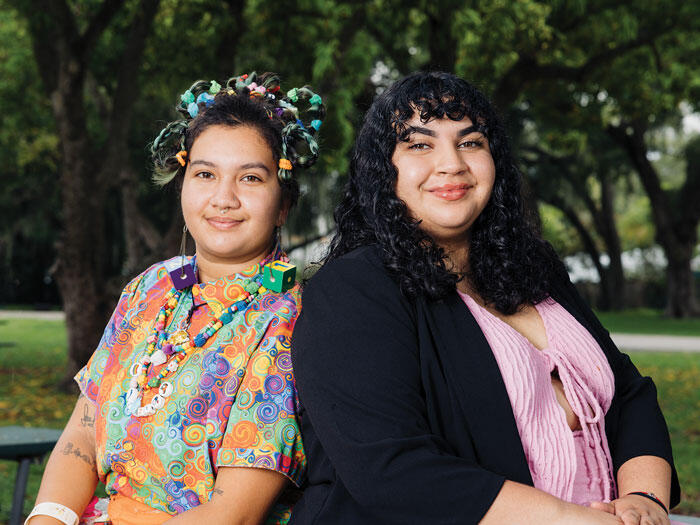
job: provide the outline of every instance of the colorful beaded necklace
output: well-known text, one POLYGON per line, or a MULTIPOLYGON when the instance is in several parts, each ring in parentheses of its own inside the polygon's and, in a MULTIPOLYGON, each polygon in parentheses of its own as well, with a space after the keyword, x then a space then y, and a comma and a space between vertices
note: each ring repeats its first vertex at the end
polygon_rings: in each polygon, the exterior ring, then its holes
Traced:
POLYGON ((165 405, 165 401, 174 391, 171 383, 163 380, 178 369, 182 362, 206 344, 222 327, 231 322, 235 313, 244 311, 258 296, 268 291, 263 285, 263 274, 261 273, 254 277, 243 281, 243 292, 231 306, 226 309, 216 318, 212 320, 191 340, 186 328, 179 328, 169 335, 165 328, 181 296, 181 290, 173 288, 166 294, 164 303, 157 316, 152 334, 147 339, 147 347, 144 354, 130 369, 131 378, 126 397, 126 406, 128 411, 137 417, 151 416, 165 405), (151 365, 157 366, 167 362, 167 366, 151 379, 147 380, 148 371, 151 365), (158 388, 158 392, 147 405, 141 406, 144 393, 153 388, 158 388))

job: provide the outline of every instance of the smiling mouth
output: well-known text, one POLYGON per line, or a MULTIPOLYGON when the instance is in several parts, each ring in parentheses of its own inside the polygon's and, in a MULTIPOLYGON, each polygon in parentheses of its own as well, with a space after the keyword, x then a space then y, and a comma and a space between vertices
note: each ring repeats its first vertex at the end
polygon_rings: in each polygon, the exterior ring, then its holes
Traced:
POLYGON ((213 217, 205 219, 209 224, 215 228, 221 230, 229 230, 241 224, 244 220, 236 220, 228 218, 218 217, 213 217))
POLYGON ((465 196, 467 192, 471 187, 469 184, 447 184, 430 189, 429 188, 428 192, 439 198, 446 200, 458 200, 465 196))

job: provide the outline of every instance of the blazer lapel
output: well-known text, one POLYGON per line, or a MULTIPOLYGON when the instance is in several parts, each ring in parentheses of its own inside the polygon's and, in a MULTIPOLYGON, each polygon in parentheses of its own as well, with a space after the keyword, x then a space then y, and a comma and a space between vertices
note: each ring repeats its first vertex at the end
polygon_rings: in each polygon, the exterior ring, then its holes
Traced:
POLYGON ((445 364, 445 374, 453 388, 459 395, 459 403, 465 417, 465 424, 471 436, 480 466, 488 470, 505 476, 510 480, 533 485, 508 395, 497 363, 490 347, 475 319, 458 294, 454 291, 445 300, 424 303, 427 319, 441 359, 445 364))

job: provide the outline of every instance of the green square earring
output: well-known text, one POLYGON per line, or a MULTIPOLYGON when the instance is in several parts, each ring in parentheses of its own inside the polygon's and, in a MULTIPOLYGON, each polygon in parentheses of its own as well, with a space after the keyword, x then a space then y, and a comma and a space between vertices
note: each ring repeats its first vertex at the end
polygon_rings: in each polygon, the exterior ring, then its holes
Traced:
POLYGON ((282 293, 292 288, 295 284, 296 266, 292 264, 283 262, 278 260, 269 264, 264 267, 263 282, 263 286, 268 289, 275 292, 282 293))

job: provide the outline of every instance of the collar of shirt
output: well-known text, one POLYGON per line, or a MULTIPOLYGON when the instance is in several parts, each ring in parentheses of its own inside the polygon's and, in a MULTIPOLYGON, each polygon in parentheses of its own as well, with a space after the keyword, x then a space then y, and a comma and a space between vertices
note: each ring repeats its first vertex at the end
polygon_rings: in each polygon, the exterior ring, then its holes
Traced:
MULTIPOLYGON (((192 286, 192 294, 195 305, 205 302, 211 308, 213 315, 217 317, 234 302, 241 299, 244 289, 245 282, 254 277, 260 272, 262 266, 285 255, 282 249, 278 248, 258 263, 254 264, 242 271, 210 281, 198 283, 192 286)), ((168 261, 175 263, 172 269, 180 265, 180 257, 168 261)), ((196 262, 194 256, 187 256, 188 263, 196 262)))

